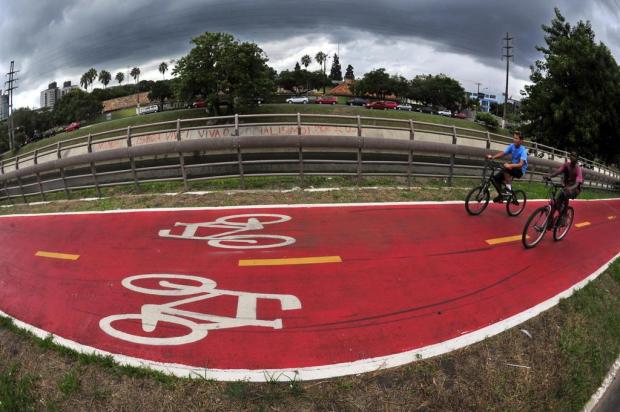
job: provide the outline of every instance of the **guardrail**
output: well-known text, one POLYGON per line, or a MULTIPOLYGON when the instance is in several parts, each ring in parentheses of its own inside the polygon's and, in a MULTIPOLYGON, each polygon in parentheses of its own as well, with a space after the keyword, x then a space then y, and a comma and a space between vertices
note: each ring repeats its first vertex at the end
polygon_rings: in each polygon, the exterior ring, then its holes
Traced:
MULTIPOLYGON (((415 176, 444 178, 451 184, 454 179, 480 176, 481 159, 485 154, 503 148, 511 139, 506 136, 468 129, 407 120, 351 116, 297 114, 226 116, 179 120, 125 128, 71 139, 12 159, 7 159, 0 164, 2 187, 5 199, 24 198, 62 191, 68 196, 71 190, 94 188, 100 194, 100 187, 161 181, 182 181, 186 187, 190 181, 228 177, 239 177, 242 188, 245 176, 296 175, 301 179, 308 175, 384 176, 404 176, 409 184, 415 176), (315 123, 304 119, 323 120, 315 123), (275 120, 270 122, 260 121, 268 118, 275 120)), ((567 156, 566 152, 529 142, 530 148, 530 181, 554 167, 567 156)), ((612 190, 617 188, 620 178, 618 171, 584 159, 588 186, 612 190)))

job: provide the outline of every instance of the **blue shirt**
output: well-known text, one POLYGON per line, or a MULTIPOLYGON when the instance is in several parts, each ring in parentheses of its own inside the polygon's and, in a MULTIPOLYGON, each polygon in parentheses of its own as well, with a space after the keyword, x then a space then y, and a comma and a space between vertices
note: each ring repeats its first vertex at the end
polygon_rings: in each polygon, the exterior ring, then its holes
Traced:
POLYGON ((527 151, 522 145, 517 148, 514 144, 510 144, 505 150, 504 153, 505 155, 510 154, 512 155, 512 164, 518 164, 522 159, 524 162, 521 169, 524 176, 527 169, 528 164, 527 155, 527 151))

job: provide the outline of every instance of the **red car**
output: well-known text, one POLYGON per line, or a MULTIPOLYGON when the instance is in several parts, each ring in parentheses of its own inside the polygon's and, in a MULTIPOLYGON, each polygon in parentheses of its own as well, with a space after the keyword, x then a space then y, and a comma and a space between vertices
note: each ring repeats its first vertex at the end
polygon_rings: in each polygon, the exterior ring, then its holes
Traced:
POLYGON ((399 105, 395 102, 389 101, 377 101, 369 103, 365 106, 369 109, 373 109, 382 110, 395 109, 399 105))
POLYGON ((467 115, 465 113, 461 112, 456 112, 458 113, 454 113, 453 116, 454 118, 463 119, 467 119, 467 115))
POLYGON ((334 105, 337 104, 337 98, 333 96, 323 96, 315 98, 315 102, 317 104, 330 104, 334 105))
POLYGON ((64 130, 66 132, 70 132, 76 130, 80 128, 80 122, 78 121, 76 121, 67 126, 64 130))
POLYGON ((197 100, 192 103, 192 108, 201 108, 205 107, 206 104, 204 100, 200 99, 197 100))

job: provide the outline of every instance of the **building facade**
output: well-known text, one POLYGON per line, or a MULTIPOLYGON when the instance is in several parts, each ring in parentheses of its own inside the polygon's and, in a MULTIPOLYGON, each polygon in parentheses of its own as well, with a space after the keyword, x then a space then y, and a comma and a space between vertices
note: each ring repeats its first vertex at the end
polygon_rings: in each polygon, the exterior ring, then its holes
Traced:
POLYGON ((9 98, 8 94, 2 94, 2 92, 0 89, 0 121, 2 121, 8 119, 9 113, 9 98))
POLYGON ((63 83, 63 87, 61 90, 60 97, 62 97, 69 93, 70 92, 75 89, 79 89, 79 86, 77 85, 73 85, 72 86, 71 81, 66 81, 63 83))
POLYGON ((467 98, 471 100, 478 100, 480 104, 480 110, 486 112, 490 112, 491 104, 494 103, 498 104, 499 102, 496 95, 491 95, 483 93, 467 92, 467 98))
POLYGON ((53 82, 48 85, 48 89, 41 92, 40 97, 40 108, 46 107, 53 108, 57 101, 60 97, 60 90, 57 86, 57 82, 53 82))

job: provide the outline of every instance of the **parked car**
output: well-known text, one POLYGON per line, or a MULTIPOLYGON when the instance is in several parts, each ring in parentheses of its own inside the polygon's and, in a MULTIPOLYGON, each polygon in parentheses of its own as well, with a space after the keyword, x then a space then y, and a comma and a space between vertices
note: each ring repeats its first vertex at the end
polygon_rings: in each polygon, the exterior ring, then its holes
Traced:
POLYGON ((424 107, 419 107, 417 110, 422 113, 433 114, 436 112, 432 106, 422 106, 424 107))
POLYGON ((198 99, 192 103, 192 108, 202 108, 206 107, 206 102, 202 99, 198 99))
POLYGON ((407 111, 411 111, 413 110, 412 105, 408 104, 400 104, 396 106, 396 109, 399 110, 407 111))
POLYGON ((468 118, 467 117, 466 113, 462 112, 455 112, 453 115, 454 118, 464 119, 468 118))
POLYGON ((138 107, 136 109, 136 114, 141 115, 159 112, 159 106, 157 105, 148 105, 150 106, 138 107))
POLYGON ((352 106, 366 106, 368 103, 367 99, 356 97, 352 99, 350 99, 347 101, 347 105, 352 106))
POLYGON ((329 104, 333 105, 337 104, 337 97, 333 96, 319 96, 321 97, 317 97, 314 102, 317 104, 329 104))
POLYGON ((452 112, 450 110, 444 109, 442 110, 440 110, 436 113, 442 116, 452 117, 452 112))
POLYGON ((396 109, 397 105, 397 103, 396 102, 388 101, 377 101, 366 104, 368 105, 365 106, 369 109, 385 110, 392 109, 396 109))
POLYGON ((76 130, 78 130, 80 127, 80 122, 78 121, 74 122, 71 123, 71 124, 64 128, 64 132, 70 132, 76 130))
POLYGON ((297 97, 293 97, 286 99, 286 102, 289 104, 305 104, 309 103, 309 98, 307 97, 299 96, 297 97))

